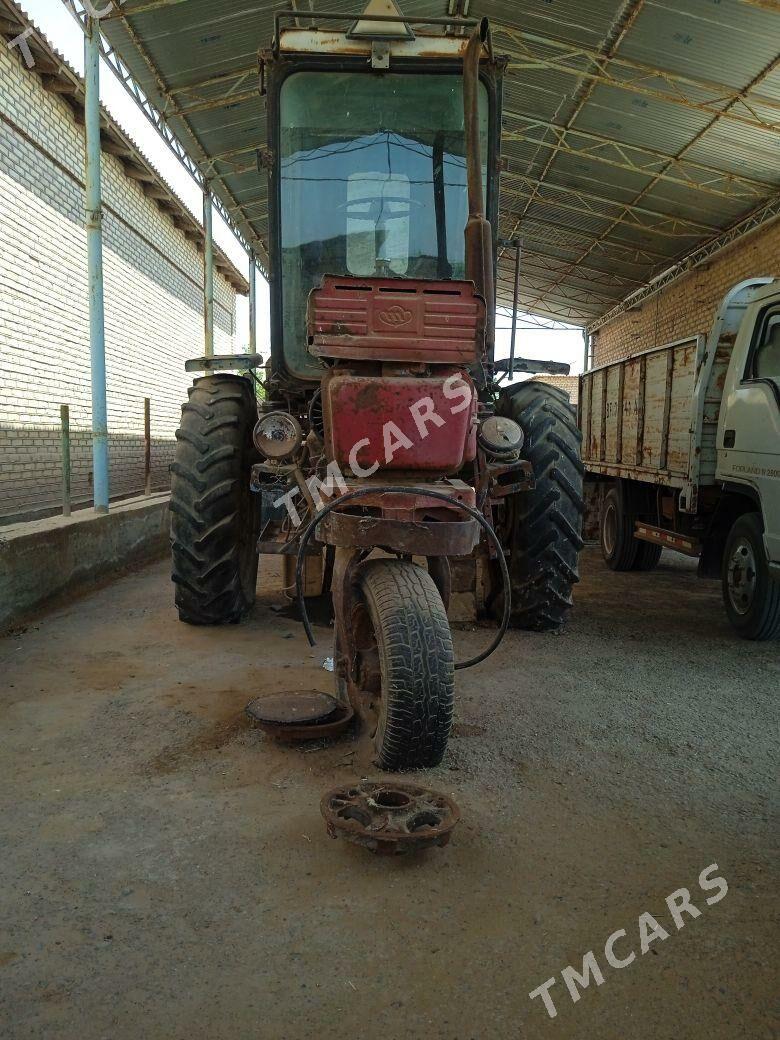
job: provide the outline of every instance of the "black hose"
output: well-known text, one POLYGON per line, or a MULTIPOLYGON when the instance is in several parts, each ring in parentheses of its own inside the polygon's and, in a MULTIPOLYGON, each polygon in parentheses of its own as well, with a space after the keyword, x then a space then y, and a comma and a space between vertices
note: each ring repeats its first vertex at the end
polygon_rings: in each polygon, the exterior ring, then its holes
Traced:
POLYGON ((307 613, 303 591, 303 571, 306 549, 318 524, 335 508, 348 502, 370 495, 391 493, 430 497, 443 501, 462 510, 478 522, 488 536, 496 550, 501 570, 504 592, 503 617, 495 638, 488 648, 480 654, 463 662, 455 662, 454 670, 461 670, 475 666, 485 660, 498 648, 508 629, 511 607, 511 582, 503 548, 492 526, 478 510, 454 499, 450 495, 430 489, 422 491, 419 487, 409 487, 393 485, 365 488, 350 492, 329 503, 314 516, 301 536, 296 563, 296 596, 303 624, 310 646, 315 646, 316 642, 307 613))

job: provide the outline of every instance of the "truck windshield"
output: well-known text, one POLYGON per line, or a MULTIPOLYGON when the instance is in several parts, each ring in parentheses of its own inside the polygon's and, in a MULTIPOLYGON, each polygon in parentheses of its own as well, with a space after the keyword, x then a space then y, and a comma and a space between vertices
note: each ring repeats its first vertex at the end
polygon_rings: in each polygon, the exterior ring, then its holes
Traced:
MULTIPOLYGON (((370 74, 354 72, 298 72, 286 78, 281 91, 280 165, 281 207, 281 262, 284 350, 287 367, 293 374, 305 378, 319 377, 320 365, 307 354, 306 305, 309 292, 325 274, 419 278, 457 279, 465 277, 463 234, 468 212, 464 141, 462 77, 457 74, 370 74)), ((483 182, 487 184, 488 128, 488 94, 483 85, 480 93, 483 182)))

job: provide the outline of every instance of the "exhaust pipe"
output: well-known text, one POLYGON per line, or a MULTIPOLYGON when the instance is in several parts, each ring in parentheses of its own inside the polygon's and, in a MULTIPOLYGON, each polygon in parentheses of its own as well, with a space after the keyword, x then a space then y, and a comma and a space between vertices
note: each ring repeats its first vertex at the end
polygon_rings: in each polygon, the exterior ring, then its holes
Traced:
POLYGON ((483 45, 490 47, 489 19, 483 18, 470 36, 464 55, 463 83, 465 143, 469 214, 465 229, 465 253, 466 277, 474 282, 478 292, 484 298, 486 305, 485 351, 489 362, 493 360, 495 341, 495 287, 493 261, 492 227, 485 214, 480 139, 479 94, 479 66, 483 45))

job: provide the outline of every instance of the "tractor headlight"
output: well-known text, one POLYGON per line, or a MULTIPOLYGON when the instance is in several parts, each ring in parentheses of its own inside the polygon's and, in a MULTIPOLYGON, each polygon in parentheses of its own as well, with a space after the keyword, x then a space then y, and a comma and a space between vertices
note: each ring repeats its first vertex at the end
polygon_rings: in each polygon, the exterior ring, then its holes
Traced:
POLYGON ((490 416, 480 426, 478 436, 479 445, 489 456, 502 461, 507 461, 519 454, 524 444, 524 436, 522 428, 511 418, 500 416, 490 416))
POLYGON ((303 440, 303 433, 299 423, 295 417, 285 412, 278 411, 268 413, 260 418, 255 427, 253 437, 255 445, 260 453, 270 460, 275 461, 282 461, 290 458, 298 452, 303 440))

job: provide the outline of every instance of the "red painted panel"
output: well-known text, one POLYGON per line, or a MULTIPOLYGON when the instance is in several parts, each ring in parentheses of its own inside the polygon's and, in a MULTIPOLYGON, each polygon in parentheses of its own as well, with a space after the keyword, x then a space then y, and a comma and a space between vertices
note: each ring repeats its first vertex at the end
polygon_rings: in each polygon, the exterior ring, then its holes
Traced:
POLYGON ((451 364, 472 364, 482 352, 484 343, 485 305, 470 282, 371 278, 362 279, 325 276, 322 287, 312 291, 309 301, 309 326, 310 352, 316 356, 371 360, 403 361, 451 364))
POLYGON ((325 377, 323 387, 326 436, 329 456, 345 471, 351 467, 350 454, 356 444, 360 443, 353 457, 364 471, 379 463, 379 469, 434 471, 441 474, 455 473, 476 455, 476 395, 469 374, 453 369, 440 378, 366 377, 335 372, 325 377), (438 418, 425 418, 430 414, 438 418))

